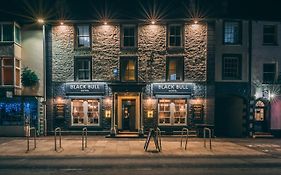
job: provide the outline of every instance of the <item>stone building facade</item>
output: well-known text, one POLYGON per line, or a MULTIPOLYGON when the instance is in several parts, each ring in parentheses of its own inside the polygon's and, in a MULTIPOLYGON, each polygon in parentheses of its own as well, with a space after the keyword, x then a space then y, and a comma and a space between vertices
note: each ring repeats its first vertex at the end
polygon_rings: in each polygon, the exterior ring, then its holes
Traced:
POLYGON ((212 123, 212 110, 208 110, 207 93, 207 86, 208 23, 203 21, 197 24, 189 21, 149 24, 151 23, 113 23, 104 25, 99 23, 85 23, 70 23, 62 25, 50 25, 46 27, 47 59, 47 81, 48 89, 47 93, 48 131, 52 132, 55 127, 60 127, 67 132, 80 132, 83 127, 87 126, 89 131, 116 134, 126 131, 137 132, 141 135, 150 128, 157 126, 167 133, 179 131, 184 127, 192 127, 196 124, 212 123), (89 26, 89 48, 79 48, 76 43, 80 41, 77 32, 80 24, 89 26), (77 64, 78 59, 85 59, 89 61, 90 77, 87 81, 77 78, 77 64), (134 47, 124 47, 124 33, 127 26, 134 30, 134 47), (178 46, 171 46, 170 41, 173 37, 181 40, 178 46), (174 35, 169 33, 173 30, 177 30, 174 35), (123 78, 128 75, 129 79, 123 78), (130 79, 132 74, 134 78, 130 79))

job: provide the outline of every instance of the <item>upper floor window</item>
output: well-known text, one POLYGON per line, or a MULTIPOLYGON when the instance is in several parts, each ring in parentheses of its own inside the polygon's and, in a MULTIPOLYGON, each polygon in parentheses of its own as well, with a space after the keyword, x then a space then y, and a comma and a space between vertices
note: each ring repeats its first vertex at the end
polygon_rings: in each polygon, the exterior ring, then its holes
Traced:
POLYGON ((91 80, 91 74, 92 70, 91 61, 92 63, 91 58, 75 58, 74 66, 75 68, 75 80, 91 80))
POLYGON ((229 54, 225 54, 224 56, 223 54, 222 67, 222 79, 225 80, 241 80, 242 72, 242 66, 241 59, 241 55, 229 54))
POLYGON ((122 27, 122 31, 121 46, 124 48, 135 48, 137 45, 137 30, 135 25, 123 25, 122 27))
POLYGON ((17 42, 15 43, 21 44, 21 32, 19 26, 13 23, 14 24, 0 24, 0 42, 17 42))
POLYGON ((8 85, 20 87, 21 79, 21 73, 20 66, 21 68, 20 61, 20 60, 13 58, 0 58, 0 71, 1 69, 0 74, 0 85, 8 85))
POLYGON ((76 25, 76 29, 77 47, 80 48, 90 48, 90 26, 88 25, 78 25, 77 27, 76 25))
POLYGON ((229 22, 224 22, 223 35, 223 40, 224 44, 241 44, 242 34, 241 29, 241 24, 240 22, 232 21, 227 21, 229 22))
POLYGON ((169 81, 182 81, 183 79, 183 72, 184 62, 184 58, 182 57, 167 57, 167 61, 166 66, 167 64, 166 75, 166 80, 169 81))
POLYGON ((277 26, 275 25, 264 25, 263 28, 263 44, 268 45, 276 45, 277 43, 277 26))
POLYGON ((136 81, 137 79, 137 57, 121 57, 120 60, 120 73, 121 73, 120 75, 121 81, 136 81))
POLYGON ((266 63, 268 64, 263 64, 263 83, 271 83, 275 82, 276 76, 276 64, 274 63, 266 63))
POLYGON ((179 24, 173 24, 168 26, 168 46, 171 47, 179 47, 183 46, 183 26, 179 24))

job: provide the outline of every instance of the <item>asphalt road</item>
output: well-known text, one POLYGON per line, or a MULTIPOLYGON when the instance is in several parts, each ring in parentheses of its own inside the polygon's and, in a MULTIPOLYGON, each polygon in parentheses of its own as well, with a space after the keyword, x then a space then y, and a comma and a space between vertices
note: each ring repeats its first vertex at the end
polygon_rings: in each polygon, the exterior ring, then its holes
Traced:
POLYGON ((185 174, 193 174, 197 175, 201 174, 216 175, 237 174, 246 175, 257 175, 261 174, 272 175, 281 175, 281 157, 264 156, 240 157, 242 156, 232 157, 225 156, 223 157, 180 157, 182 158, 174 157, 153 156, 151 157, 119 157, 121 158, 113 157, 64 157, 7 157, 9 158, 0 157, 0 175, 31 175, 35 174, 46 175, 54 175, 58 174, 62 175, 87 174, 91 175, 102 174, 110 175, 117 174, 115 175, 130 174, 139 175, 148 174, 158 175, 178 174, 176 175, 185 174))

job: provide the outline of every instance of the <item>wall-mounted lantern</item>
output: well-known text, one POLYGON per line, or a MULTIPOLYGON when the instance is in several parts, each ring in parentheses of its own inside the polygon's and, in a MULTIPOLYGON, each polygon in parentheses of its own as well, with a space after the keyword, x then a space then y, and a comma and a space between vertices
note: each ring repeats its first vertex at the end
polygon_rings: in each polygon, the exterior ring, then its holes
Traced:
POLYGON ((153 118, 153 110, 148 110, 147 114, 147 118, 153 118))
POLYGON ((105 110, 105 118, 111 118, 111 110, 105 110))

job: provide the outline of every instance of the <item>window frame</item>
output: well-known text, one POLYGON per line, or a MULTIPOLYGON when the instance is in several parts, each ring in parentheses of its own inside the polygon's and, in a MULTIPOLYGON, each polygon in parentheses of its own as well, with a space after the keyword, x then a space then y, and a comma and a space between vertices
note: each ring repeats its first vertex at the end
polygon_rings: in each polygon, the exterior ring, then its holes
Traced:
MULTIPOLYGON (((71 101, 71 121, 70 125, 73 127, 79 127, 86 126, 90 127, 99 126, 101 125, 101 99, 99 98, 91 98, 85 99, 79 98, 75 99, 77 98, 72 98, 71 101), (74 115, 73 115, 74 113, 73 108, 74 104, 73 104, 74 102, 72 101, 81 101, 79 100, 83 101, 82 103, 83 111, 84 113, 84 109, 83 105, 84 101, 88 101, 91 100, 95 101, 95 99, 98 103, 98 123, 96 124, 89 124, 89 116, 85 117, 85 112, 83 118, 83 123, 79 124, 80 123, 74 123, 74 115)), ((88 106, 88 112, 86 113, 89 113, 89 108, 88 106)), ((87 102, 88 104, 89 107, 89 102, 87 102)))
POLYGON ((274 84, 277 80, 277 63, 263 63, 263 75, 262 73, 263 77, 262 80, 263 78, 263 84, 274 84), (275 71, 273 72, 265 72, 264 69, 265 64, 266 65, 273 65, 275 69, 275 71), (274 79, 271 81, 265 81, 264 77, 265 73, 268 74, 274 74, 274 79))
POLYGON ((242 55, 240 54, 223 54, 222 57, 222 68, 221 72, 222 76, 222 80, 242 80, 242 72, 243 74, 242 68, 243 64, 242 66, 242 55), (238 60, 238 65, 239 63, 238 68, 239 74, 238 76, 240 77, 236 78, 226 77, 225 74, 225 60, 227 57, 229 58, 233 57, 231 58, 237 58, 238 60))
MULTIPOLYGON (((166 97, 168 98, 162 98, 158 99, 157 107, 157 111, 159 118, 158 116, 157 122, 159 126, 182 126, 187 125, 188 121, 188 117, 189 107, 188 103, 189 103, 187 99, 183 98, 170 98, 166 97), (184 105, 185 109, 184 112, 185 114, 184 119, 184 123, 176 123, 175 120, 178 117, 175 117, 175 113, 176 112, 172 113, 170 107, 171 103, 174 103, 176 108, 175 100, 184 100, 184 105), (165 112, 169 113, 169 123, 160 123, 160 112, 165 112), (169 111, 161 110, 160 109, 160 100, 170 100, 169 105, 169 111)), ((181 118, 180 116, 179 118, 181 118)))
MULTIPOLYGON (((168 24, 167 27, 167 43, 168 49, 182 49, 184 46, 184 24, 168 24), (171 46, 170 43, 170 33, 171 35, 170 27, 176 27, 174 26, 179 26, 181 30, 180 33, 180 38, 181 36, 180 43, 181 41, 180 46, 171 46)), ((175 35, 174 37, 176 37, 175 35)))
POLYGON ((138 57, 136 56, 120 56, 119 61, 119 65, 120 75, 119 75, 120 77, 119 78, 121 82, 137 82, 138 80, 138 57), (135 80, 126 80, 121 76, 125 75, 125 72, 123 72, 122 67, 123 67, 122 64, 124 63, 121 63, 125 60, 128 60, 126 61, 130 60, 130 59, 134 61, 135 63, 135 80))
POLYGON ((91 49, 92 45, 92 32, 91 28, 92 30, 92 25, 90 24, 77 24, 74 26, 75 30, 75 49, 91 49), (88 26, 89 30, 89 37, 88 35, 89 39, 89 46, 79 46, 79 36, 82 37, 84 37, 79 35, 78 37, 78 26, 88 26))
POLYGON ((184 71, 185 73, 184 66, 185 68, 184 63, 184 56, 167 56, 166 59, 166 81, 173 82, 179 82, 184 81, 184 71), (169 64, 172 59, 175 59, 177 63, 176 68, 177 71, 178 67, 178 61, 180 60, 182 64, 182 66, 179 65, 179 68, 180 66, 182 70, 181 77, 183 77, 179 80, 175 79, 177 80, 171 80, 169 74, 170 68, 170 64, 169 64))
POLYGON ((124 24, 122 25, 121 26, 120 41, 121 46, 120 48, 125 50, 128 49, 128 50, 132 49, 136 49, 138 46, 138 25, 136 24, 124 24), (126 28, 127 27, 133 27, 134 29, 134 46, 124 46, 125 37, 124 34, 124 28, 126 28))
POLYGON ((268 24, 264 24, 266 25, 263 25, 263 45, 270 46, 274 46, 278 45, 278 26, 273 24, 272 25, 268 24), (270 36, 274 36, 274 41, 270 43, 268 42, 267 44, 265 41, 265 27, 273 27, 274 29, 274 34, 268 34, 267 32, 267 36, 270 35, 270 36))
POLYGON ((92 64, 93 60, 92 62, 92 57, 88 56, 78 56, 74 57, 74 80, 77 81, 92 81, 92 70, 93 72, 92 64), (77 65, 79 61, 89 61, 89 69, 90 67, 89 74, 89 79, 79 79, 78 76, 79 78, 78 71, 79 73, 78 65, 77 65))
POLYGON ((0 56, 0 87, 14 87, 21 88, 21 59, 14 57, 8 56, 2 57, 4 56, 0 56), (13 76, 12 74, 13 78, 13 83, 10 85, 4 84, 4 80, 5 80, 3 72, 4 67, 7 67, 12 68, 13 76), (4 59, 11 59, 13 61, 12 65, 6 66, 4 64, 4 59), (16 70, 19 70, 20 77, 19 80, 19 85, 17 85, 16 80, 16 70), (16 61, 18 60, 19 62, 19 67, 16 66, 16 61))
POLYGON ((19 45, 21 45, 21 38, 22 40, 21 32, 21 28, 17 23, 13 22, 14 23, 8 22, 0 22, 0 42, 5 43, 15 43, 19 45), (11 33, 12 31, 11 35, 12 33, 12 40, 9 41, 5 40, 4 42, 4 33, 3 26, 6 25, 10 25, 12 30, 11 33), (19 43, 16 38, 17 38, 16 33, 16 28, 20 29, 19 30, 19 43))
POLYGON ((242 31, 243 27, 243 26, 241 21, 230 20, 226 20, 228 21, 223 21, 223 27, 222 36, 223 34, 222 38, 223 42, 222 40, 223 45, 242 45, 243 33, 242 31), (238 36, 238 41, 232 43, 230 42, 225 42, 225 32, 226 24, 228 23, 237 23, 238 25, 239 33, 237 34, 238 36))

